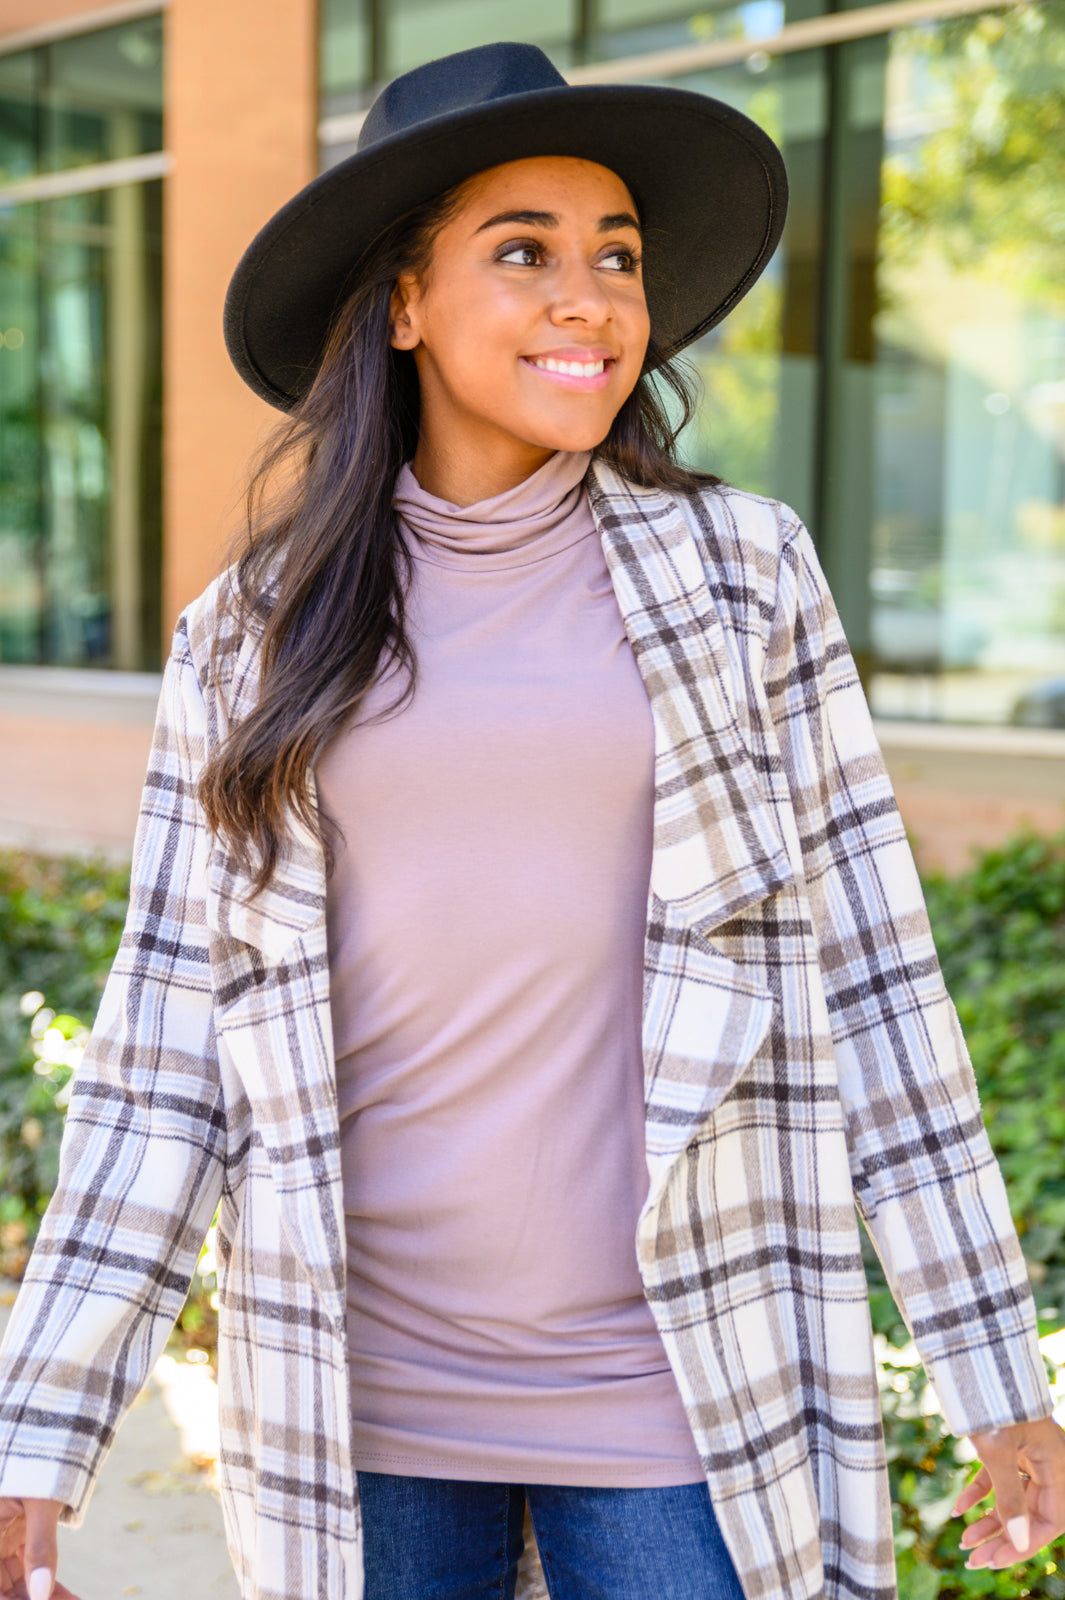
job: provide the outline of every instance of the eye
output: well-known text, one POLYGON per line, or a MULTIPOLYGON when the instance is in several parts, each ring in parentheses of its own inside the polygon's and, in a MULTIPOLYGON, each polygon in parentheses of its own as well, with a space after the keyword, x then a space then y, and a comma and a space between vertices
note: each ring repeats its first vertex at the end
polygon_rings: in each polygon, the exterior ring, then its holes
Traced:
POLYGON ((634 273, 640 264, 640 257, 633 250, 621 248, 612 251, 606 256, 601 258, 600 265, 607 266, 609 270, 630 273, 634 273))
POLYGON ((524 266, 536 266, 542 258, 542 251, 539 245, 529 242, 506 245, 497 255, 496 259, 524 266))

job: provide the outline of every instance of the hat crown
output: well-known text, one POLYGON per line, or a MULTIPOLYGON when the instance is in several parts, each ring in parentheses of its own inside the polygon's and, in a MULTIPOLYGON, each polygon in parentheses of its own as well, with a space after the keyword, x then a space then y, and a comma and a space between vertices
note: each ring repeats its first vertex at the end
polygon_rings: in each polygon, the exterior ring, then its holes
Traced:
POLYGON ((394 79, 379 93, 366 116, 357 145, 360 152, 391 136, 406 132, 434 118, 533 91, 566 87, 566 81, 543 51, 533 45, 504 41, 476 47, 426 63, 394 79))

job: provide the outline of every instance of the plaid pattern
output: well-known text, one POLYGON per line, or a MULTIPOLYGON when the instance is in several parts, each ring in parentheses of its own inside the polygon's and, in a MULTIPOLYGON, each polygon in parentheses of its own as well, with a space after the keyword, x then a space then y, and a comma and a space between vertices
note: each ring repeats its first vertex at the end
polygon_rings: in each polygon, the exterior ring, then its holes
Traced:
MULTIPOLYGON (((786 507, 726 488, 685 500, 634 486, 597 464, 588 485, 620 606, 656 723, 655 845, 648 913, 644 1024, 650 1189, 635 1239, 646 1290, 689 1413, 723 1531, 749 1600, 894 1594, 891 1517, 854 1201, 868 1226, 957 1434, 1050 1411, 1025 1271, 954 1014, 942 987, 916 876, 849 654, 805 531, 786 507)), ((0 1492, 60 1497, 78 1521, 116 1426, 146 1377, 181 1304, 204 1230, 220 1200, 220 1379, 225 1521, 245 1600, 359 1600, 363 1584, 348 1423, 343 1219, 328 991, 324 871, 316 842, 295 829, 268 890, 254 901, 224 847, 208 838, 193 795, 203 752, 253 703, 259 661, 250 638, 213 674, 210 645, 224 612, 216 584, 181 619, 167 671, 136 845, 130 918, 72 1100, 60 1176, 0 1359, 0 1492)))

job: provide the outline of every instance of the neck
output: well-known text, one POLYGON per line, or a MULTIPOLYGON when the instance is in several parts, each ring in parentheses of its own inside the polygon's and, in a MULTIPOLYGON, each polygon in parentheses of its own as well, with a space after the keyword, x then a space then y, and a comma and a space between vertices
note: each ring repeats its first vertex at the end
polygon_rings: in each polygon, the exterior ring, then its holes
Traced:
POLYGON ((465 451, 451 440, 446 448, 438 447, 432 436, 424 431, 420 435, 411 467, 418 482, 426 492, 457 506, 464 507, 501 494, 523 482, 549 460, 556 451, 514 440, 512 449, 465 451))

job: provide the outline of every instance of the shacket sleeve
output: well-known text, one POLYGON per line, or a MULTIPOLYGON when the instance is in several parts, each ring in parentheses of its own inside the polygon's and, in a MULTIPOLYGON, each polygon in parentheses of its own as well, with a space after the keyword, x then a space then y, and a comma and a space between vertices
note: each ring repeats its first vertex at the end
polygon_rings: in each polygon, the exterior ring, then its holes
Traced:
POLYGON ((165 675, 135 841, 128 918, 82 1064, 75 1076, 62 1146, 57 1188, 44 1217, 0 1353, 0 1495, 47 1497, 65 1502, 64 1521, 79 1522, 116 1428, 145 1381, 180 1310, 221 1190, 223 1128, 213 1028, 204 904, 208 835, 195 792, 205 746, 205 704, 181 623, 165 675))
POLYGON ((930 1375, 949 1427, 957 1435, 1047 1415, 1052 1404, 1037 1343, 1034 1305, 1002 1178, 983 1123, 975 1080, 953 1005, 945 991, 918 878, 857 672, 808 532, 798 523, 784 541, 766 671, 767 692, 788 778, 833 1039, 857 1205, 878 1253, 894 1296, 930 1375))

